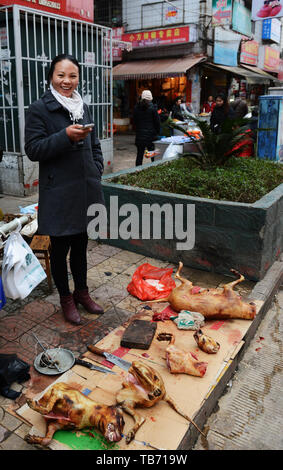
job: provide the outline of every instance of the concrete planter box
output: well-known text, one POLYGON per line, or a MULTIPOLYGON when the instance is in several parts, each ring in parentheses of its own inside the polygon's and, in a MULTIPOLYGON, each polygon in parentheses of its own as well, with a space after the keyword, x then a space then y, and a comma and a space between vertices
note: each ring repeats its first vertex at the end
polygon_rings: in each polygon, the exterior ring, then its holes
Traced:
MULTIPOLYGON (((282 250, 283 232, 283 183, 259 200, 252 204, 207 199, 151 190, 147 190, 113 183, 111 179, 120 175, 128 174, 152 166, 158 166, 163 162, 155 162, 144 165, 138 169, 133 168, 103 177, 103 186, 108 216, 109 212, 110 196, 117 196, 119 210, 123 204, 135 204, 141 213, 142 204, 185 204, 195 204, 195 244, 193 249, 180 251, 176 249, 177 238, 166 240, 162 235, 160 240, 148 239, 141 239, 141 228, 139 238, 125 240, 120 238, 104 240, 102 242, 169 262, 178 263, 180 259, 186 266, 223 274, 230 274, 230 269, 234 268, 240 272, 248 279, 257 281, 263 278, 266 272, 273 263, 279 257, 282 250)), ((164 234, 166 220, 162 220, 162 234, 164 234)), ((119 223, 124 220, 126 216, 118 216, 119 223)), ((184 219, 184 231, 187 226, 185 218, 184 219)))

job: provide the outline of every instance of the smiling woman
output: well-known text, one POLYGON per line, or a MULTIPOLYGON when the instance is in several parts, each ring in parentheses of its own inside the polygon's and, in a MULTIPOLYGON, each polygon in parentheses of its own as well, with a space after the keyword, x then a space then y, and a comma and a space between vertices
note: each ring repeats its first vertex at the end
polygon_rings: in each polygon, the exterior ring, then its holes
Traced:
POLYGON ((52 74, 52 84, 55 90, 65 96, 70 98, 77 87, 79 82, 79 73, 78 66, 70 61, 66 59, 56 63, 54 70, 52 74))
POLYGON ((48 76, 49 88, 42 97, 31 105, 26 115, 25 140, 25 151, 30 160, 39 162, 39 189, 38 230, 40 234, 49 235, 51 240, 51 268, 54 281, 60 295, 60 302, 65 320, 78 325, 81 320, 76 305, 80 303, 89 313, 102 314, 104 310, 90 298, 87 286, 87 266, 86 253, 88 240, 87 233, 87 209, 93 203, 105 204, 101 186, 101 177, 103 170, 103 158, 99 141, 94 127, 84 127, 92 121, 89 109, 76 89, 80 79, 80 67, 78 61, 72 56, 64 54, 53 58, 48 76), (74 295, 70 294, 68 279, 67 256, 70 250, 70 265, 75 287, 74 295))

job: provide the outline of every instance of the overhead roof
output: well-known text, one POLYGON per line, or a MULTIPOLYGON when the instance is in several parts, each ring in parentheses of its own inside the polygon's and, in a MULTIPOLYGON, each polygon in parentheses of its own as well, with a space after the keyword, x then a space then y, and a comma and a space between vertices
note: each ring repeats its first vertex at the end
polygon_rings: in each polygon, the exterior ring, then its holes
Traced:
POLYGON ((156 59, 132 61, 120 63, 113 68, 113 78, 116 79, 125 79, 123 80, 142 78, 158 78, 183 75, 191 68, 201 62, 205 61, 207 57, 201 56, 195 56, 191 55, 180 58, 174 58, 156 59))
POLYGON ((258 70, 253 70, 256 69, 249 66, 245 67, 239 66, 235 67, 217 64, 211 63, 209 63, 209 65, 224 70, 233 74, 241 76, 246 78, 247 81, 252 84, 260 83, 265 84, 269 84, 271 79, 272 80, 276 80, 276 78, 260 69, 256 68, 258 70))

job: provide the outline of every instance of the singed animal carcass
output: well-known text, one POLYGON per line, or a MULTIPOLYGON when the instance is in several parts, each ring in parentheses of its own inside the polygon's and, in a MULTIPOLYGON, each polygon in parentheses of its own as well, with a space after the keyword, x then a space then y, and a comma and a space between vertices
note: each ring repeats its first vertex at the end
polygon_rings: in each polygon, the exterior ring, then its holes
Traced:
POLYGON ((132 416, 135 422, 134 425, 127 434, 126 438, 126 442, 129 443, 134 439, 136 433, 145 420, 135 409, 137 407, 143 407, 148 408, 153 406, 161 400, 165 401, 178 413, 194 425, 201 434, 206 437, 191 418, 181 411, 174 401, 166 393, 165 386, 161 375, 154 369, 141 361, 133 361, 132 365, 129 369, 129 373, 126 379, 122 384, 123 388, 117 394, 116 399, 119 406, 127 413, 132 416))
POLYGON ((46 393, 37 401, 30 399, 27 400, 29 407, 43 415, 47 424, 46 436, 42 437, 33 435, 27 435, 26 440, 30 443, 37 443, 46 446, 50 443, 55 432, 61 429, 80 429, 93 427, 98 429, 109 442, 116 442, 121 440, 124 425, 124 421, 122 411, 118 406, 109 406, 97 403, 92 400, 77 390, 65 383, 56 383, 48 389, 46 393))
POLYGON ((150 302, 168 302, 173 310, 177 312, 184 310, 199 312, 207 319, 242 319, 253 320, 256 314, 256 305, 252 302, 244 302, 241 298, 233 289, 238 283, 242 282, 246 278, 234 270, 230 271, 239 276, 237 280, 224 285, 222 289, 203 289, 195 294, 192 282, 181 277, 180 273, 184 263, 179 262, 179 267, 175 277, 181 281, 181 285, 173 289, 169 295, 165 298, 152 301, 150 302))

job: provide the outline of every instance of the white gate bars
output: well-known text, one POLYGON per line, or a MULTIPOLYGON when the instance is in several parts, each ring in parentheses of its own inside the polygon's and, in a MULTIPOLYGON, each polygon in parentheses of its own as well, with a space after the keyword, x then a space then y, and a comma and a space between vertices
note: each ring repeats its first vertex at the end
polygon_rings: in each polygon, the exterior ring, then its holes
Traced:
POLYGON ((30 104, 41 96, 47 87, 47 71, 52 60, 57 55, 63 53, 73 54, 81 65, 81 75, 79 90, 84 100, 89 106, 97 129, 97 133, 100 140, 113 139, 112 126, 112 57, 112 30, 103 26, 43 12, 29 8, 14 5, 0 8, 0 143, 6 153, 24 155, 24 131, 25 113, 30 104))

